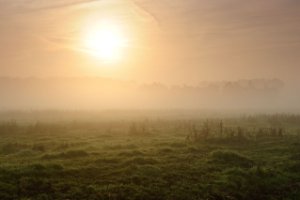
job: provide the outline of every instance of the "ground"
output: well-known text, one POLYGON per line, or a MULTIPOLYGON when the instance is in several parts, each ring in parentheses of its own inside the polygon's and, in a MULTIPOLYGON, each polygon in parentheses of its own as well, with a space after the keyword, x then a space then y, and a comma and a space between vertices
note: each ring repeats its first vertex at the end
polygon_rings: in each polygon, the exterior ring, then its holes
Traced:
POLYGON ((246 117, 222 119, 201 119, 177 120, 173 119, 119 120, 112 120, 93 122, 84 121, 19 123, 14 121, 3 122, 0 127, 0 200, 13 199, 39 199, 43 200, 60 199, 97 199, 126 200, 124 199, 149 200, 226 199, 230 200, 239 199, 300 199, 300 138, 298 134, 298 119, 291 116, 265 116, 261 117, 246 117))

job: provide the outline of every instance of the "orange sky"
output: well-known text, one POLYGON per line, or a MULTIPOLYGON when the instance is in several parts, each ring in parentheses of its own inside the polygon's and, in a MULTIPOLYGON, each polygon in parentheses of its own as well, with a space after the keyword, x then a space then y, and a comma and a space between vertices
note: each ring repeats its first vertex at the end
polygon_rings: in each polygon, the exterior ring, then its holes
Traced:
POLYGON ((300 2, 296 0, 254 0, 250 1, 232 0, 209 1, 205 0, 162 0, 158 1, 148 0, 57 0, 53 1, 27 0, 2 0, 0 4, 0 76, 100 76, 149 82, 154 81, 159 81, 167 83, 196 83, 203 80, 234 80, 244 78, 280 78, 284 80, 297 80, 300 73, 300 2), (121 60, 113 64, 104 63, 93 56, 81 51, 84 33, 98 24, 102 20, 113 21, 121 26, 128 40, 128 46, 121 60))

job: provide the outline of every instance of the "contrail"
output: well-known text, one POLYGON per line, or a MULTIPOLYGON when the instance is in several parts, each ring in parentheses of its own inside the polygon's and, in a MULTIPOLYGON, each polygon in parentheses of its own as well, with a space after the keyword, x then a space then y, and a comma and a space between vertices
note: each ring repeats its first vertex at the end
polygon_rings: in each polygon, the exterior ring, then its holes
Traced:
MULTIPOLYGON (((54 4, 46 6, 42 6, 37 8, 30 8, 20 13, 36 12, 40 12, 50 10, 58 9, 75 6, 82 5, 90 3, 104 2, 109 0, 77 0, 77 1, 58 3, 60 4, 54 4)), ((136 10, 146 15, 154 21, 156 22, 159 27, 160 27, 160 22, 159 18, 143 5, 139 2, 135 0, 128 0, 127 2, 136 10)), ((123 0, 119 2, 123 2, 126 0, 123 0)), ((32 1, 31 1, 32 3, 34 2, 32 1)))
POLYGON ((81 1, 76 1, 65 3, 56 4, 47 6, 43 6, 38 8, 33 8, 26 11, 27 12, 37 12, 41 11, 57 9, 69 7, 80 5, 91 3, 103 1, 104 0, 79 0, 81 1))
POLYGON ((159 18, 148 9, 140 3, 135 0, 129 0, 129 4, 130 2, 131 4, 135 9, 140 11, 144 13, 157 23, 158 27, 160 27, 160 23, 161 23, 159 18))

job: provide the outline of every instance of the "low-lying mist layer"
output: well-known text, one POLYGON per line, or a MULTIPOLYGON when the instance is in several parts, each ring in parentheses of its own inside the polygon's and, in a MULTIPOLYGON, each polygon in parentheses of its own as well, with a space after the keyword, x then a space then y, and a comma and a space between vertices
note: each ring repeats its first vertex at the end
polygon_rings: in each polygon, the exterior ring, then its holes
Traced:
POLYGON ((143 84, 127 81, 122 81, 100 78, 49 78, 45 79, 29 78, 22 79, 18 78, 0 78, 0 96, 1 100, 0 109, 82 109, 90 109, 94 110, 109 109, 209 109, 246 110, 268 111, 272 110, 281 111, 293 111, 299 106, 290 102, 291 97, 284 92, 284 83, 278 79, 268 80, 261 79, 247 80, 243 80, 232 82, 227 81, 219 82, 203 82, 193 86, 189 85, 179 85, 167 86, 161 83, 143 84))

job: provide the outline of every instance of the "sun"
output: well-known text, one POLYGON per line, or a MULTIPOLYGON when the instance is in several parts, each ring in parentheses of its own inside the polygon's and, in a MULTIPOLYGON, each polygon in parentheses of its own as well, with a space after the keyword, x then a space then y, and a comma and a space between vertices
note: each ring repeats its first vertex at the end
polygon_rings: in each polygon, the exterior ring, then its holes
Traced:
POLYGON ((84 47, 85 51, 92 55, 97 57, 106 62, 115 62, 121 58, 125 50, 127 44, 127 40, 120 26, 115 23, 107 21, 103 21, 103 22, 87 28, 88 29, 84 37, 84 47))

